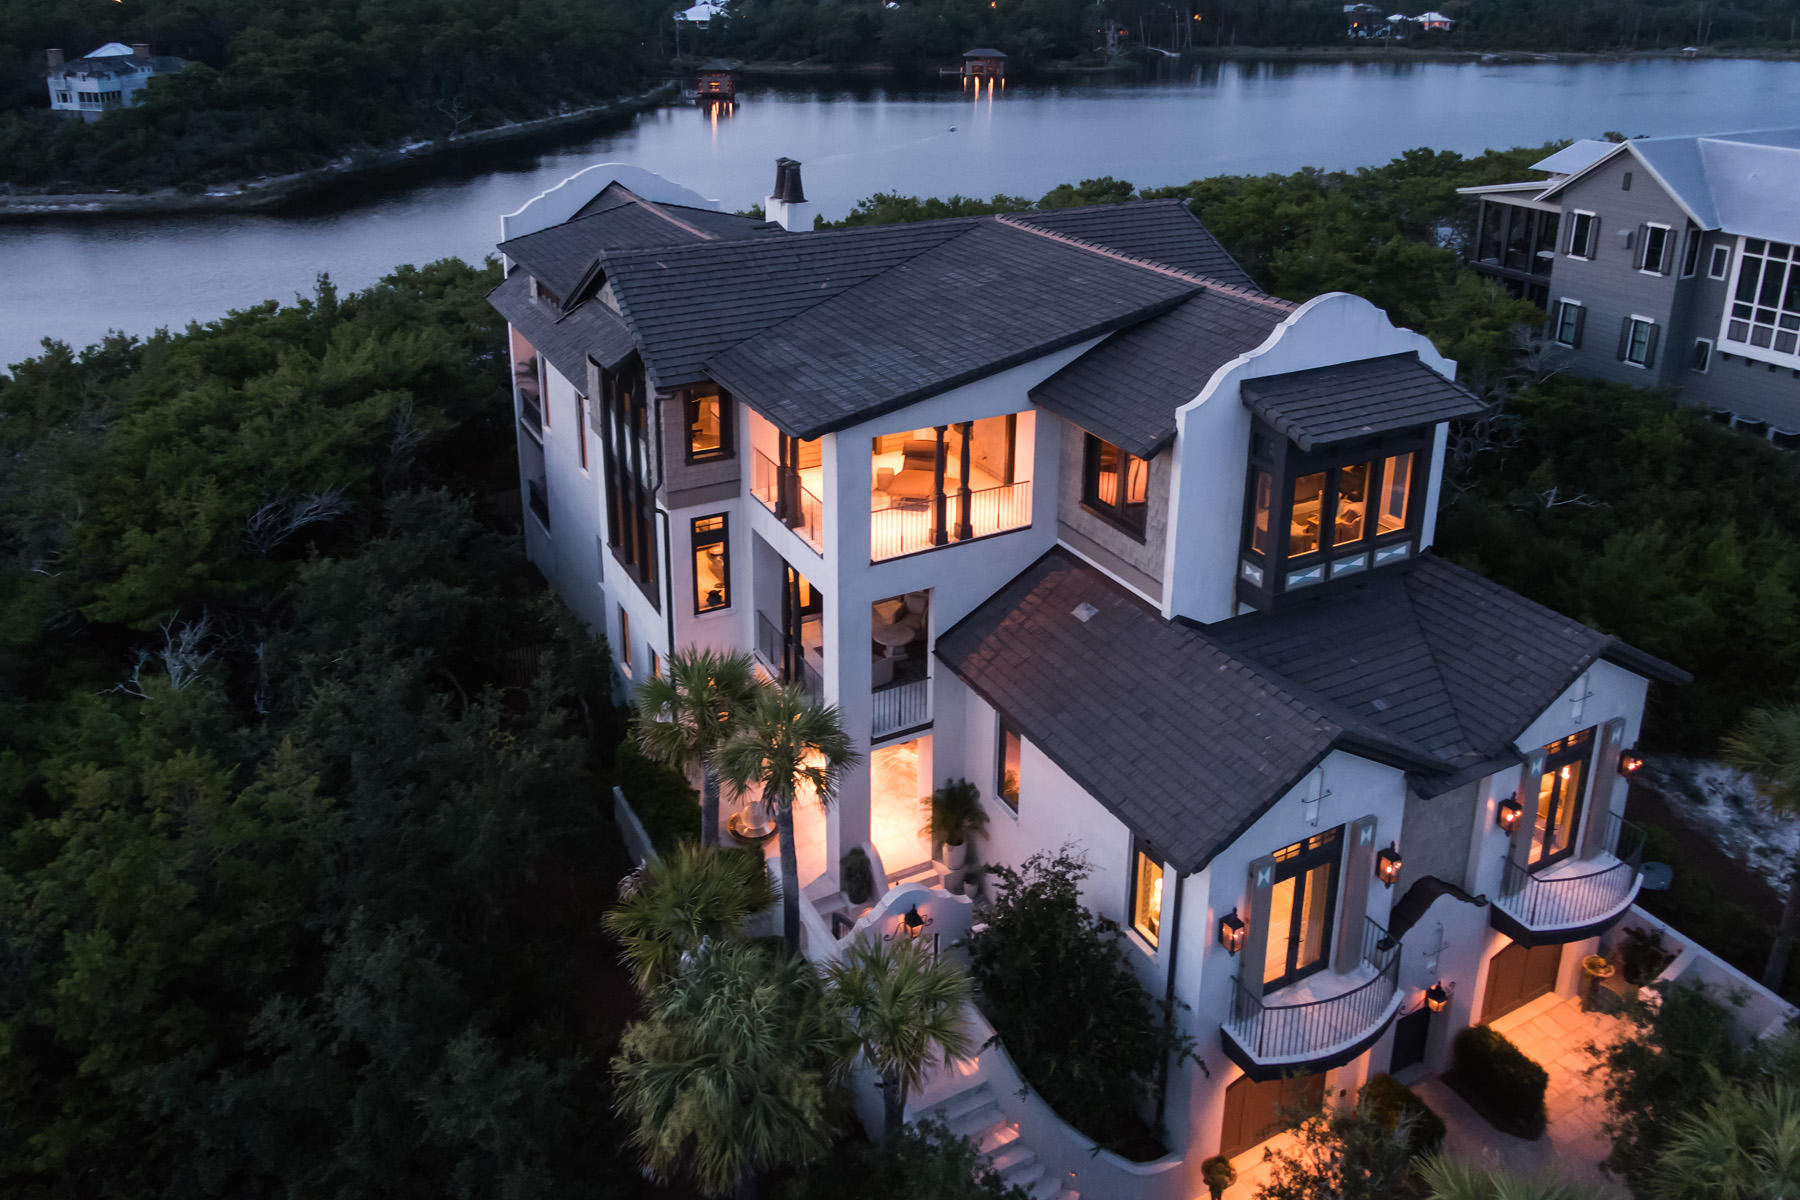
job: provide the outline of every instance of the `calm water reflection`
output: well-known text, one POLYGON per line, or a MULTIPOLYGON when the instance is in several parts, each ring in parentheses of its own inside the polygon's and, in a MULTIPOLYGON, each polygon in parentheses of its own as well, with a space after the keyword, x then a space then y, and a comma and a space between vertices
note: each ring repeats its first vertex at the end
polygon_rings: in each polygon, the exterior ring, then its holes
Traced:
POLYGON ((1760 127, 1800 120, 1800 62, 1661 62, 1528 65, 1231 63, 1206 67, 1189 78, 1122 84, 1019 87, 972 95, 953 82, 925 91, 862 87, 754 88, 729 117, 713 120, 691 107, 654 111, 577 146, 471 154, 446 174, 362 183, 291 214, 0 225, 0 364, 24 358, 48 335, 82 346, 114 327, 135 333, 207 319, 269 297, 289 298, 325 271, 346 288, 364 287, 397 264, 489 252, 499 217, 582 166, 611 159, 647 166, 739 209, 758 202, 772 181, 772 160, 783 153, 804 161, 807 195, 830 217, 877 190, 927 195, 1009 193, 1035 197, 1060 182, 1109 174, 1146 186, 1178 183, 1206 175, 1374 165, 1421 144, 1463 152, 1613 131, 1653 135, 1760 127))

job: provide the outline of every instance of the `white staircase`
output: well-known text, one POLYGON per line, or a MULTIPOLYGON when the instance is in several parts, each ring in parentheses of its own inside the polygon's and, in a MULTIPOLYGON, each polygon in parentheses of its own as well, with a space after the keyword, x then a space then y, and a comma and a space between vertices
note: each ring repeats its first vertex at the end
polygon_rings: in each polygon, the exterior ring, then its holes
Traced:
POLYGON ((1034 1151, 1022 1140, 1018 1126, 1005 1117, 989 1084, 975 1073, 961 1076, 965 1086, 931 1099, 925 1107, 910 1112, 911 1119, 932 1118, 945 1122, 952 1132, 972 1140, 1005 1185, 1019 1187, 1036 1200, 1079 1200, 1079 1193, 1062 1187, 1058 1179, 1050 1175, 1034 1151))

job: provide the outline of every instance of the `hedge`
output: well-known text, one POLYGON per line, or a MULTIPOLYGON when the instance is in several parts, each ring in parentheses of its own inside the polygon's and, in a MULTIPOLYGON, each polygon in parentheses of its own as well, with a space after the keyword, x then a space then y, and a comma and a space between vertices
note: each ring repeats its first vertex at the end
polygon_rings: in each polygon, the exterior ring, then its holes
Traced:
POLYGON ((617 782, 657 851, 666 855, 682 841, 700 841, 701 819, 699 795, 679 772, 645 758, 632 737, 628 736, 619 746, 616 761, 617 782))
POLYGON ((1409 1149, 1415 1156, 1430 1155, 1440 1147, 1446 1134, 1445 1122, 1415 1093, 1388 1073, 1374 1075, 1364 1086, 1359 1096, 1374 1117, 1385 1127, 1392 1130, 1404 1116, 1412 1117, 1413 1123, 1409 1138, 1409 1149))
POLYGON ((1548 1078, 1544 1068, 1521 1052, 1511 1041, 1485 1024, 1460 1030, 1454 1041, 1455 1071, 1459 1081, 1486 1107, 1488 1119, 1516 1128, 1522 1136, 1533 1138, 1542 1135, 1547 1119, 1545 1101, 1548 1078))

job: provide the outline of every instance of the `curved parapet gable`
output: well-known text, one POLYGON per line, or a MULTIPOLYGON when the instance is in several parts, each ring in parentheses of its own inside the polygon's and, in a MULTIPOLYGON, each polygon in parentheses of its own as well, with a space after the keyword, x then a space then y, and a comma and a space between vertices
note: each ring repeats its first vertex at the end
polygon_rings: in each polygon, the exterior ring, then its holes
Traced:
POLYGON ((652 171, 626 163, 607 162, 593 165, 574 173, 501 218, 501 242, 540 231, 568 220, 612 183, 618 183, 643 199, 658 203, 714 210, 721 208, 721 201, 707 198, 652 171))

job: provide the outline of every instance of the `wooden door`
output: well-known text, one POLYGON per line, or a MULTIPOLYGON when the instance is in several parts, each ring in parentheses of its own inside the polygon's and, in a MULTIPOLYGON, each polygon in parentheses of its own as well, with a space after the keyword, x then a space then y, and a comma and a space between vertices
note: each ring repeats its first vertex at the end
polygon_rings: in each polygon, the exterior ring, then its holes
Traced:
POLYGON ((1431 1012, 1427 1007, 1422 1006, 1415 1011, 1400 1018, 1395 1022, 1389 1073, 1396 1074, 1411 1066, 1424 1061, 1426 1054, 1431 1012))
POLYGON ((1554 989, 1560 964, 1561 946, 1554 944, 1528 948, 1514 943, 1497 953, 1490 962, 1487 985, 1481 1021, 1489 1022, 1554 989))
POLYGON ((1244 1075, 1227 1087, 1220 1153, 1228 1157, 1239 1154, 1264 1140, 1281 1127, 1285 1116, 1310 1114, 1324 1106, 1325 1073, 1258 1083, 1244 1075))

